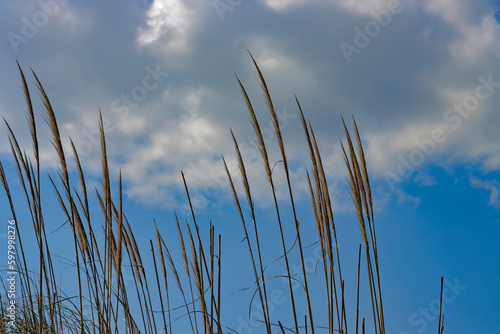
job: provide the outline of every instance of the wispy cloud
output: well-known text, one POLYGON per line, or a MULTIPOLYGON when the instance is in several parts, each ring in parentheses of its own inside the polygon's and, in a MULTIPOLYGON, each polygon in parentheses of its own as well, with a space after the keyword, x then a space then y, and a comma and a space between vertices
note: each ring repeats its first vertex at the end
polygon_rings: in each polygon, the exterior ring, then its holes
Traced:
POLYGON ((414 196, 411 195, 399 188, 395 188, 394 192, 397 198, 399 204, 403 204, 403 203, 407 202, 411 203, 416 206, 419 206, 421 201, 421 198, 414 196))
POLYGON ((499 182, 496 180, 482 180, 473 176, 470 176, 469 181, 471 186, 476 189, 481 189, 485 190, 489 192, 489 205, 496 208, 500 207, 499 188, 499 182))

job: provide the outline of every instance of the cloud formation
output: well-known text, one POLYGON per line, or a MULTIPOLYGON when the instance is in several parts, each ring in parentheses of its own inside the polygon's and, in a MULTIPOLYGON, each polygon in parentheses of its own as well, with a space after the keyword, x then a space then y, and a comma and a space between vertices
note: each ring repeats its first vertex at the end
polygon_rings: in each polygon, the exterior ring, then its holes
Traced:
MULTIPOLYGON (((277 1, 272 0, 229 2, 222 18, 211 2, 200 4, 194 1, 165 0, 112 3, 46 0, 59 6, 53 16, 36 2, 2 2, 0 30, 4 37, 12 33, 22 36, 33 24, 38 33, 17 46, 7 38, 3 38, 0 89, 0 115, 9 121, 16 132, 25 131, 24 119, 18 115, 25 108, 14 61, 18 58, 24 69, 33 68, 44 83, 58 115, 65 138, 70 135, 82 150, 88 149, 84 165, 91 171, 98 171, 98 150, 92 148, 92 133, 96 129, 99 107, 107 122, 112 167, 123 170, 128 195, 141 201, 175 206, 175 198, 168 194, 181 186, 179 171, 184 170, 194 186, 203 189, 208 184, 218 184, 217 176, 221 168, 220 155, 230 157, 233 150, 228 128, 232 128, 240 140, 247 141, 252 135, 244 105, 234 75, 236 71, 247 90, 264 125, 269 121, 255 71, 246 50, 251 51, 262 68, 277 108, 296 115, 293 93, 297 94, 317 134, 333 184, 344 177, 338 171, 342 163, 337 138, 342 136, 338 115, 355 115, 363 134, 370 166, 376 180, 384 181, 387 172, 397 174, 403 158, 409 161, 422 150, 424 159, 402 182, 413 179, 425 185, 434 185, 432 175, 418 174, 427 165, 452 166, 463 161, 475 161, 488 171, 500 168, 500 125, 496 110, 500 100, 500 72, 497 65, 500 54, 500 28, 496 16, 497 6, 486 0, 472 3, 464 0, 397 1, 401 9, 384 27, 383 14, 396 2, 376 0, 327 2, 277 1), (466 115, 454 110, 456 105, 464 105, 480 83, 479 76, 491 83, 480 91, 490 95, 466 115), (340 46, 342 42, 354 45, 364 38, 370 41, 347 62, 340 46), (438 128, 447 139, 436 143, 431 154, 426 154, 423 148, 438 128), (149 67, 169 74, 157 82, 146 78, 149 67), (50 19, 38 28, 32 18, 43 11, 50 19), (460 117, 460 126, 453 128, 459 121, 446 122, 452 117, 460 117)), ((291 118, 284 132, 289 155, 297 166, 297 176, 308 164, 299 121, 291 118)), ((43 163, 49 167, 54 158, 49 141, 42 142, 43 163)), ((257 198, 265 193, 265 180, 256 189, 257 198)), ((397 198, 416 202, 416 198, 398 192, 397 198)), ((0 153, 8 155, 8 145, 2 140, 0 153)), ((254 157, 249 163, 259 169, 260 161, 254 157)))

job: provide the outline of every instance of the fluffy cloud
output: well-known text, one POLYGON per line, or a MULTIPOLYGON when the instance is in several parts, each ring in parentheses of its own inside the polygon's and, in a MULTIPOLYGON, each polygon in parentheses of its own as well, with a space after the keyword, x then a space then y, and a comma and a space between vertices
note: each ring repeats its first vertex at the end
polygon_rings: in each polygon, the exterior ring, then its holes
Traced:
POLYGON ((163 49, 167 52, 186 52, 191 38, 191 34, 195 28, 197 20, 195 11, 189 2, 177 0, 158 0, 153 2, 147 13, 147 27, 139 29, 138 43, 142 46, 147 45, 160 40, 166 44, 163 49))
MULTIPOLYGON (((497 69, 499 50, 499 25, 495 17, 496 8, 485 0, 477 3, 455 0, 401 2, 403 10, 347 63, 339 47, 340 42, 354 43, 356 28, 364 29, 366 23, 375 19, 371 13, 387 8, 387 2, 377 0, 325 2, 281 1, 245 2, 226 13, 223 22, 211 4, 172 0, 156 0, 150 4, 127 1, 119 5, 99 2, 69 3, 16 54, 7 41, 0 50, 3 58, 13 60, 0 63, 3 75, 0 81, 0 114, 10 121, 17 134, 26 129, 19 111, 25 108, 13 58, 19 59, 24 68, 33 67, 44 84, 58 114, 64 139, 70 136, 83 148, 87 133, 97 129, 98 109, 109 122, 108 141, 111 164, 114 170, 122 169, 129 196, 144 201, 175 206, 175 193, 182 190, 179 170, 184 170, 192 185, 203 192, 209 183, 221 184, 221 154, 233 161, 229 127, 233 128, 239 140, 251 144, 252 134, 244 104, 234 76, 235 71, 247 89, 263 126, 268 126, 269 120, 256 73, 246 50, 252 52, 262 69, 277 108, 296 117, 297 107, 293 96, 296 92, 303 108, 315 129, 333 189, 344 180, 343 165, 337 138, 342 136, 339 114, 355 115, 361 130, 374 181, 383 180, 386 171, 397 171, 401 157, 409 159, 412 152, 422 149, 419 143, 433 137, 434 129, 441 129, 448 139, 436 145, 431 154, 425 156, 425 163, 446 166, 471 160, 490 170, 500 168, 499 129, 496 107, 500 102, 500 90, 497 86, 469 117, 462 116, 459 128, 443 119, 448 110, 475 92, 479 75, 500 83, 500 73, 497 69), (113 108, 117 98, 124 107, 123 96, 133 96, 135 88, 143 85, 148 66, 153 68, 157 65, 170 74, 124 117, 113 108)), ((300 121, 289 116, 284 133, 296 180, 300 180, 308 163, 300 121)), ((1 13, 0 28, 5 36, 11 31, 21 32, 24 17, 30 18, 40 7, 9 3, 1 13)), ((257 156, 248 161, 257 197, 265 198, 268 188, 257 156)), ((55 159, 46 130, 41 130, 43 160, 47 166, 55 159)), ((86 169, 97 174, 99 163, 99 150, 93 149, 85 158, 86 169)), ((424 185, 434 185, 433 177, 416 167, 414 181, 424 185)), ((275 142, 270 142, 273 161, 279 161, 275 142)), ((415 198, 399 192, 399 200, 418 202, 415 198)), ((0 147, 2 154, 8 154, 8 145, 2 140, 0 147)), ((296 186, 307 195, 307 185, 302 183, 296 186)), ((20 138, 24 147, 30 147, 29 138, 20 138)), ((36 102, 37 113, 42 113, 42 106, 36 102)))

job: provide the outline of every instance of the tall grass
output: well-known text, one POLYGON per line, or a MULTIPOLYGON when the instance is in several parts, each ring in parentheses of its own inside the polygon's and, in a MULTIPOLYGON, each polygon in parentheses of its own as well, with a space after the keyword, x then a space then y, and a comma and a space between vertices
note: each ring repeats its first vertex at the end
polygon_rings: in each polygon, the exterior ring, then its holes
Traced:
MULTIPOLYGON (((229 326, 230 319, 221 318, 222 266, 224 262, 221 233, 216 236, 213 224, 207 236, 200 231, 185 175, 181 174, 191 213, 190 217, 174 217, 180 248, 180 259, 175 259, 170 248, 153 220, 150 226, 153 236, 148 247, 137 243, 123 203, 123 185, 120 171, 117 186, 113 186, 110 174, 106 141, 102 116, 99 122, 101 150, 101 186, 95 190, 101 213, 96 216, 90 206, 90 195, 80 157, 71 139, 72 156, 66 156, 56 116, 46 92, 36 74, 32 73, 44 104, 43 117, 51 132, 51 141, 59 159, 58 172, 48 176, 72 236, 74 268, 78 292, 76 296, 67 296, 56 283, 56 271, 45 224, 46 211, 41 189, 41 173, 38 128, 30 92, 23 70, 18 65, 28 110, 27 116, 33 151, 32 158, 22 150, 16 136, 6 120, 8 138, 17 175, 31 220, 34 234, 25 236, 26 230, 17 231, 17 250, 20 256, 18 265, 20 297, 14 327, 6 322, 6 293, 0 293, 1 309, 0 333, 174 333, 176 323, 184 320, 185 326, 181 333, 235 333, 229 326), (133 286, 125 285, 124 270, 132 268, 133 286), (68 158, 75 161, 77 178, 68 170, 68 158), (153 268, 145 268, 142 258, 151 254, 153 268), (36 247, 30 247, 27 257, 26 238, 33 236, 36 247), (172 294, 178 294, 184 303, 180 306, 173 303, 172 294)), ((263 321, 266 333, 343 333, 352 332, 365 334, 365 320, 373 323, 373 333, 385 334, 384 313, 372 194, 367 164, 357 125, 353 117, 351 132, 344 121, 345 141, 341 145, 348 174, 348 181, 361 235, 357 266, 356 301, 347 301, 329 187, 316 137, 312 127, 305 117, 300 102, 296 100, 310 159, 307 177, 313 217, 298 217, 285 144, 269 89, 255 59, 250 55, 257 71, 277 141, 288 193, 287 206, 277 199, 277 175, 270 160, 259 122, 249 97, 241 81, 237 78, 256 138, 273 201, 281 253, 277 260, 284 262, 290 302, 287 311, 290 316, 282 320, 271 314, 268 300, 270 276, 261 246, 262 222, 257 219, 251 185, 236 136, 231 130, 244 197, 240 200, 235 179, 223 158, 221 164, 227 175, 231 192, 241 223, 250 261, 246 264, 253 273, 254 287, 263 315, 263 321), (324 283, 317 304, 312 304, 314 291, 310 289, 304 257, 302 234, 305 229, 316 229, 321 251, 320 274, 324 283), (367 262, 363 275, 367 276, 371 314, 360 315, 362 259, 367 262), (290 262, 296 252, 301 266, 301 278, 291 275, 290 262), (297 293, 292 285, 299 280, 304 293, 297 293), (293 220, 284 219, 283 210, 291 210, 293 220), (294 230, 294 238, 287 240, 285 230, 294 230), (355 320, 348 317, 355 310, 355 320), (305 314, 299 306, 305 305, 305 314)), ((13 219, 17 221, 16 211, 21 204, 14 202, 9 183, 15 181, 7 177, 0 161, 0 180, 5 191, 13 219)), ((438 334, 444 332, 440 313, 438 334)))

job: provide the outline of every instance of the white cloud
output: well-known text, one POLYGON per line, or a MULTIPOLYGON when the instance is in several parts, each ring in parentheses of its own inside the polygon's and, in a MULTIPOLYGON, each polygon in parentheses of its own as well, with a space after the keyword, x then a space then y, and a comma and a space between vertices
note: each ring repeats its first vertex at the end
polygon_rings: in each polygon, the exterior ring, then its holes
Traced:
POLYGON ((476 178, 471 176, 469 179, 470 184, 473 188, 477 189, 481 189, 489 191, 489 206, 492 206, 497 208, 500 207, 499 190, 499 182, 496 180, 487 181, 476 178))
POLYGON ((450 48, 452 55, 457 58, 470 62, 476 60, 481 56, 492 46, 498 46, 500 31, 499 25, 493 15, 485 16, 479 25, 461 25, 462 36, 462 40, 451 43, 450 48))
POLYGON ((394 190, 394 194, 396 195, 399 204, 404 204, 402 203, 408 202, 412 203, 416 206, 419 206, 421 199, 418 197, 417 197, 410 195, 399 188, 397 188, 394 190))
POLYGON ((147 13, 147 28, 143 28, 139 29, 138 43, 142 46, 153 43, 161 39, 166 42, 165 49, 169 51, 178 52, 187 52, 190 35, 193 31, 197 22, 194 9, 191 8, 186 1, 176 0, 155 0, 147 13))
POLYGON ((425 9, 430 13, 437 16, 441 17, 444 21, 451 24, 455 24, 460 22, 464 20, 466 11, 466 7, 458 0, 425 0, 422 4, 424 9, 425 9))
MULTIPOLYGON (((221 135, 227 133, 221 126, 213 122, 210 118, 203 115, 202 107, 211 92, 204 87, 196 89, 182 89, 172 94, 176 95, 182 109, 179 116, 172 118, 163 117, 163 119, 156 115, 156 124, 144 129, 147 138, 146 142, 135 147, 133 151, 124 152, 125 160, 122 166, 123 173, 130 182, 128 194, 141 200, 158 202, 165 201, 169 187, 181 185, 180 169, 189 173, 190 182, 195 186, 199 186, 211 180, 209 173, 220 166, 220 161, 213 160, 212 156, 218 154, 218 150, 223 146, 223 139, 221 135)), ((166 95, 171 97, 171 92, 166 95)))
MULTIPOLYGON (((103 117, 111 119, 116 129, 107 135, 112 168, 123 169, 131 196, 143 200, 169 200, 166 189, 181 187, 179 171, 183 169, 194 187, 204 187, 221 168, 219 156, 232 150, 228 127, 238 128, 241 141, 250 137, 244 105, 232 72, 238 73, 248 91, 263 125, 269 122, 255 70, 245 50, 252 52, 265 76, 277 108, 287 106, 289 115, 298 111, 292 94, 296 92, 307 116, 314 125, 328 176, 334 184, 342 178, 345 169, 336 139, 341 136, 338 114, 354 114, 361 128, 370 169, 376 180, 397 167, 399 154, 405 156, 418 147, 414 140, 429 137, 433 129, 441 126, 450 136, 426 161, 447 167, 456 162, 473 160, 489 170, 500 168, 499 125, 496 109, 500 99, 497 91, 454 133, 441 122, 444 111, 472 93, 477 84, 477 76, 493 73, 493 80, 500 80, 496 70, 499 34, 497 23, 485 1, 482 5, 456 0, 441 0, 418 2, 401 2, 404 10, 385 32, 373 38, 353 64, 347 65, 338 47, 340 40, 352 41, 354 33, 352 27, 372 19, 372 12, 388 8, 387 0, 338 0, 334 6, 328 1, 307 2, 300 0, 264 0, 265 6, 249 2, 232 12, 231 17, 221 23, 210 1, 202 5, 196 1, 156 0, 143 12, 134 5, 119 6, 111 3, 96 5, 70 3, 54 20, 58 28, 65 23, 63 31, 47 27, 20 50, 25 68, 33 67, 46 87, 58 115, 64 139, 69 134, 77 141, 88 140, 81 131, 97 129, 98 105, 102 107, 103 117), (147 64, 159 64, 172 75, 123 119, 110 111, 110 101, 130 92, 130 88, 141 84, 147 64), (293 14, 301 25, 291 24, 289 13, 293 14), (422 38, 420 31, 432 29, 428 38, 422 38), (265 21, 255 24, 256 14, 265 21), (269 11, 279 11, 280 15, 269 15, 269 11)), ((4 77, 0 80, 0 115, 11 120, 17 134, 26 130, 24 122, 18 120, 17 108, 24 107, 15 66, 6 62, 0 65, 4 77)), ((288 119, 286 139, 290 159, 297 165, 308 165, 300 121, 288 119)), ((262 175, 262 162, 258 158, 249 162, 257 196, 265 198, 269 187, 262 175)), ((36 4, 26 12, 1 12, 2 23, 18 32, 23 28, 21 18, 37 9, 36 4)), ((87 170, 97 173, 99 149, 84 157, 87 170)), ((42 146, 42 155, 48 164, 55 159, 48 140, 42 146)), ((431 176, 420 174, 417 167, 414 181, 426 186, 434 183, 431 176)), ((0 50, 3 56, 14 58, 11 50, 0 50)), ((44 129, 39 138, 51 138, 44 129)), ((307 192, 307 188, 302 182, 297 188, 307 192)), ((8 151, 8 146, 2 141, 2 152, 8 151)), ((21 144, 29 148, 29 139, 21 144)))
POLYGON ((410 153, 415 150, 427 150, 430 154, 425 153, 425 159, 430 161, 437 159, 433 156, 437 153, 442 152, 447 145, 447 142, 439 143, 434 142, 434 146, 424 146, 432 137, 432 133, 437 129, 441 129, 444 135, 451 131, 450 126, 441 122, 429 122, 409 122, 404 128, 388 129, 384 131, 368 133, 364 136, 367 141, 367 146, 365 150, 368 158, 375 171, 382 173, 396 169, 396 165, 399 163, 398 156, 402 155, 407 158, 410 153))
POLYGON ((303 4, 307 3, 307 0, 264 0, 264 3, 270 8, 276 11, 281 12, 285 11, 303 4))
POLYGON ((498 38, 500 30, 499 25, 492 12, 482 13, 477 13, 472 2, 460 0, 428 0, 423 3, 423 8, 429 13, 440 18, 450 26, 455 28, 458 35, 448 41, 448 44, 451 56, 458 59, 469 63, 478 60, 493 46, 496 51, 499 51, 498 38))
POLYGON ((422 172, 418 172, 414 179, 414 181, 422 186, 433 186, 438 184, 435 178, 427 173, 422 172))

